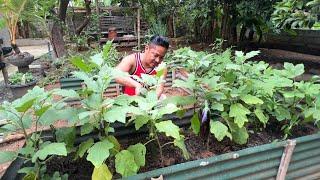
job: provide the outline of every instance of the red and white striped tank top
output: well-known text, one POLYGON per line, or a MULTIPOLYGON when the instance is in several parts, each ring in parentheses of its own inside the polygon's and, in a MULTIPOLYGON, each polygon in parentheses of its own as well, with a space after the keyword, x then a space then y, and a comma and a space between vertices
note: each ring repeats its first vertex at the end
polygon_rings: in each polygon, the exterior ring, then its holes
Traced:
MULTIPOLYGON (((133 73, 130 75, 135 75, 139 77, 141 77, 141 74, 145 74, 154 75, 157 73, 155 69, 153 68, 151 71, 147 72, 143 66, 141 62, 140 53, 136 53, 135 56, 135 62, 136 64, 135 69, 133 73)), ((134 87, 124 86, 124 93, 131 96, 136 95, 135 93, 135 89, 134 87)))

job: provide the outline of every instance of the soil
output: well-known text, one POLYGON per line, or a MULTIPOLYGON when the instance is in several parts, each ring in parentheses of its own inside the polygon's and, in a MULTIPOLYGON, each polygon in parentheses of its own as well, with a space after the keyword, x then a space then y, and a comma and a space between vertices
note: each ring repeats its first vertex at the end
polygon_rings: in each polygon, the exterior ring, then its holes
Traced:
MULTIPOLYGON (((171 144, 163 147, 163 154, 164 158, 163 161, 164 167, 189 161, 206 158, 251 147, 264 144, 271 143, 271 142, 281 140, 282 136, 282 132, 280 132, 280 127, 277 127, 278 125, 270 126, 264 131, 253 133, 253 127, 250 131, 249 129, 250 137, 246 145, 239 145, 232 142, 226 138, 221 142, 219 142, 212 136, 210 136, 208 146, 200 137, 195 135, 188 129, 182 129, 183 133, 185 136, 185 143, 191 157, 188 161, 184 159, 180 150, 171 144)), ((47 168, 49 175, 57 171, 69 174, 69 179, 73 180, 78 179, 91 179, 91 175, 93 171, 93 167, 91 163, 83 159, 71 160, 74 158, 70 156, 68 157, 61 157, 53 159, 47 163, 47 168)), ((147 144, 146 165, 145 167, 140 168, 139 173, 161 168, 161 160, 159 150, 156 141, 152 141, 151 143, 147 144)), ((290 138, 313 134, 317 132, 317 128, 307 124, 308 125, 297 127, 293 130, 294 134, 290 138)), ((129 139, 120 141, 123 149, 127 148, 129 145, 139 143, 139 142, 144 143, 148 141, 148 137, 145 135, 140 135, 129 139)), ((110 170, 114 175, 114 178, 120 178, 121 176, 115 172, 114 165, 114 158, 111 158, 107 163, 110 170)), ((162 145, 173 140, 164 136, 160 136, 160 141, 162 145)))

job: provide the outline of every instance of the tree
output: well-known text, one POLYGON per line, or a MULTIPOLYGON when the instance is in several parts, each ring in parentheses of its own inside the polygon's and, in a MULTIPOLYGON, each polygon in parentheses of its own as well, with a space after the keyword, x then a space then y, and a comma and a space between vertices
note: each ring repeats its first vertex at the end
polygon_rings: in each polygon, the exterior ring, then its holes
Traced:
POLYGON ((65 23, 67 9, 69 2, 69 0, 59 0, 59 6, 58 13, 54 19, 54 21, 51 30, 51 41, 55 55, 57 56, 55 57, 61 57, 65 55, 66 53, 65 44, 63 38, 63 26, 65 23))
POLYGON ((17 25, 18 21, 22 18, 25 7, 29 2, 29 0, 0 0, 0 11, 2 15, 2 17, 1 21, 5 24, 9 31, 10 37, 11 45, 16 53, 19 54, 21 53, 16 43, 16 37, 17 25))
POLYGON ((310 28, 314 27, 319 26, 319 23, 318 14, 320 11, 320 1, 318 0, 283 0, 280 2, 276 3, 274 13, 273 11, 272 18, 272 22, 275 28, 278 29, 304 28, 310 28))

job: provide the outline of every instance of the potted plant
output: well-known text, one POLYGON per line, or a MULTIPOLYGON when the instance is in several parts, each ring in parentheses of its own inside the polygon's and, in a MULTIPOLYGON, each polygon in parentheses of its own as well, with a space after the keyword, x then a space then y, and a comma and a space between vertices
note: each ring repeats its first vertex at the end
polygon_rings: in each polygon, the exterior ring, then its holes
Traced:
POLYGON ((1 20, 5 24, 9 31, 10 37, 11 45, 15 53, 15 54, 7 58, 8 62, 18 67, 19 71, 20 72, 24 73, 28 71, 29 67, 27 66, 30 64, 34 61, 34 56, 26 52, 22 53, 16 43, 16 39, 17 23, 22 18, 25 7, 29 4, 29 0, 6 0, 1 2, 0 8, 1 12, 2 15, 1 20))
POLYGON ((22 97, 28 90, 33 88, 36 84, 37 81, 31 73, 29 72, 25 73, 17 72, 9 77, 9 82, 8 86, 11 90, 14 98, 15 99, 22 97))

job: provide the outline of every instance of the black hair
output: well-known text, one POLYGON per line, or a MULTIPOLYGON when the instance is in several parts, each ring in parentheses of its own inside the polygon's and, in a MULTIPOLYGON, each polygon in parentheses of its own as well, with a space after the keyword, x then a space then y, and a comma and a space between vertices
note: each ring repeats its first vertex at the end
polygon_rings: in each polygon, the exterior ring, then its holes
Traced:
POLYGON ((169 42, 167 38, 163 36, 155 35, 151 37, 150 40, 149 44, 151 44, 161 46, 167 49, 169 48, 169 42))

